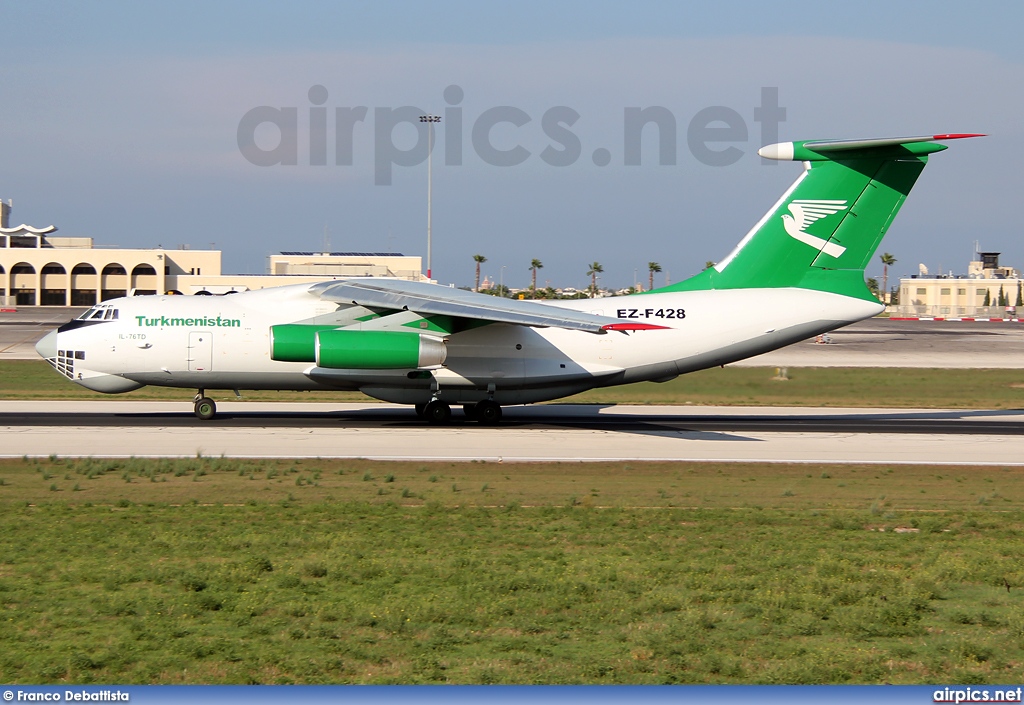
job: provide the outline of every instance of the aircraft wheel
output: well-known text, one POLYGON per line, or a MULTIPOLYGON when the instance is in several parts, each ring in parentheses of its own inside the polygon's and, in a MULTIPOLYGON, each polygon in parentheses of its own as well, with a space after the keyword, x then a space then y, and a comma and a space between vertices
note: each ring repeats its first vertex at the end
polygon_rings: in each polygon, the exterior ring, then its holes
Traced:
POLYGON ((439 400, 435 400, 427 404, 424 413, 425 418, 432 424, 445 424, 449 422, 451 418, 451 407, 446 403, 439 400))
POLYGON ((204 421, 212 419, 216 414, 216 404, 212 399, 205 397, 200 397, 195 403, 194 408, 195 414, 199 419, 204 421))
POLYGON ((427 404, 415 404, 414 408, 417 415, 421 418, 425 416, 425 411, 427 404))
POLYGON ((501 406, 492 400, 485 400, 480 402, 476 405, 475 414, 477 420, 482 424, 495 424, 499 422, 502 415, 501 406))
POLYGON ((477 404, 469 403, 463 405, 463 411, 467 419, 472 420, 478 420, 477 408, 477 404))

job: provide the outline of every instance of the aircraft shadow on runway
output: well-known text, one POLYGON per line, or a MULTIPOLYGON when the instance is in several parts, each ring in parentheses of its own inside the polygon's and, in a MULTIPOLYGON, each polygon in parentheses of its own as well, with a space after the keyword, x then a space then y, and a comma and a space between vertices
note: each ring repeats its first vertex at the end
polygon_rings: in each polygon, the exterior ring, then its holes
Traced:
MULTIPOLYGON (((570 429, 678 437, 696 440, 723 440, 754 441, 758 439, 736 434, 759 432, 1024 435, 1024 420, 1001 419, 997 417, 1021 417, 1020 410, 936 410, 889 411, 878 413, 822 414, 799 414, 747 413, 740 415, 714 414, 648 414, 614 413, 614 406, 594 405, 540 405, 529 407, 509 407, 499 426, 481 426, 456 412, 449 426, 435 427, 442 432, 445 428, 467 430, 484 428, 493 430, 570 429)), ((361 428, 396 429, 435 428, 408 409, 381 408, 320 412, 298 411, 240 411, 220 412, 212 421, 199 421, 190 412, 126 413, 0 413, 0 426, 93 427, 288 428, 361 428)))
POLYGON ((554 417, 515 418, 510 416, 495 426, 483 426, 462 416, 454 416, 451 423, 435 427, 409 411, 363 409, 356 411, 322 412, 221 412, 211 421, 199 421, 192 413, 150 412, 126 414, 113 413, 79 414, 29 413, 16 414, 0 413, 0 427, 32 427, 181 428, 212 429, 219 428, 390 429, 397 430, 432 429, 442 433, 447 430, 477 430, 510 431, 554 429, 592 430, 702 440, 759 441, 754 438, 739 436, 725 429, 695 428, 685 424, 667 424, 654 417, 635 418, 606 416, 587 418, 561 419, 554 417))

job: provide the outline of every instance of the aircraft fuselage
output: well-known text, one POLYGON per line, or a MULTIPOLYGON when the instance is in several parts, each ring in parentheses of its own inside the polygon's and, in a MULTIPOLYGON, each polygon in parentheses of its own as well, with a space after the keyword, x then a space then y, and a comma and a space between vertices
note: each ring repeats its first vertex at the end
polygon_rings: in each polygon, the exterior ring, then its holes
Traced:
POLYGON ((786 345, 879 313, 881 305, 836 294, 794 288, 656 293, 570 301, 554 301, 549 304, 617 319, 624 323, 656 325, 660 328, 597 333, 496 323, 436 335, 447 350, 443 365, 386 369, 333 369, 315 363, 273 360, 271 327, 298 323, 350 330, 387 330, 431 334, 429 320, 408 312, 380 316, 368 308, 322 300, 302 284, 224 296, 139 296, 106 301, 44 339, 38 348, 57 370, 80 385, 101 392, 120 393, 148 385, 197 389, 274 390, 356 389, 376 398, 399 403, 425 404, 432 399, 465 404, 490 399, 501 405, 550 400, 593 388, 642 381, 664 381, 683 373, 728 363, 786 345))

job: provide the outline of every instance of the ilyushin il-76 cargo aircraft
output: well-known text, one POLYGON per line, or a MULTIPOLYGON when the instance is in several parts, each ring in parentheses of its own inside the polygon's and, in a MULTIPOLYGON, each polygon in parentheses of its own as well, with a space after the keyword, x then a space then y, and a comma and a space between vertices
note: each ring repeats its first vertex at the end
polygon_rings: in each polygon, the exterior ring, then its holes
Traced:
POLYGON ((864 270, 932 153, 947 149, 937 141, 980 135, 948 134, 921 137, 789 142, 764 146, 758 153, 766 159, 804 161, 805 170, 727 257, 694 277, 663 288, 622 297, 542 302, 504 299, 427 283, 375 278, 347 278, 212 297, 151 295, 108 300, 46 335, 35 347, 60 374, 93 391, 121 394, 148 385, 196 389, 195 415, 204 420, 215 417, 216 403, 205 395, 212 390, 357 390, 380 400, 411 405, 431 423, 448 423, 454 405, 462 405, 467 418, 490 424, 500 420, 502 406, 547 401, 595 388, 645 381, 664 382, 686 373, 745 359, 874 316, 884 308, 866 286, 864 270))

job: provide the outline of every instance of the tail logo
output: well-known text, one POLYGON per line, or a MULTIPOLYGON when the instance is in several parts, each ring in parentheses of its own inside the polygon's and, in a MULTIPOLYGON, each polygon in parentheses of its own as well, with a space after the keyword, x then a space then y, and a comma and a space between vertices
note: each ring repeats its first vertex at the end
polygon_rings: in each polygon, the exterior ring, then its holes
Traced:
POLYGON ((795 239, 813 247, 835 258, 839 257, 845 252, 846 248, 838 244, 807 233, 806 228, 815 221, 843 210, 847 208, 845 200, 796 199, 792 201, 788 207, 791 215, 781 215, 786 233, 795 239))

